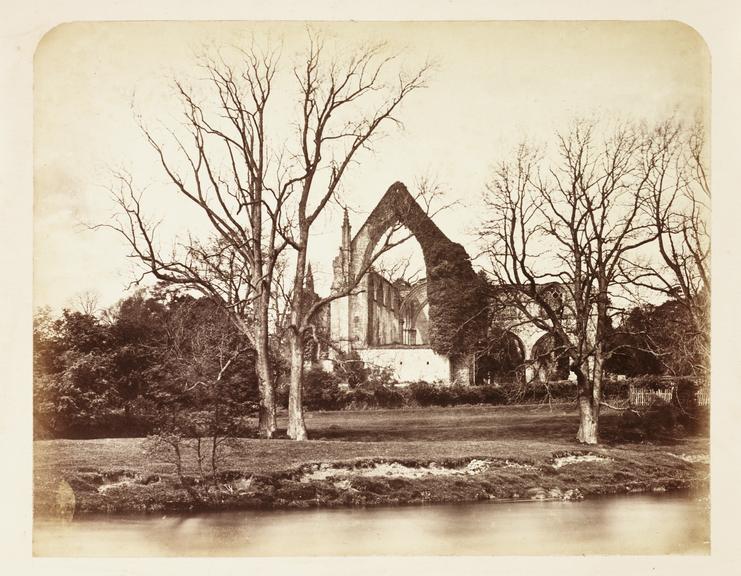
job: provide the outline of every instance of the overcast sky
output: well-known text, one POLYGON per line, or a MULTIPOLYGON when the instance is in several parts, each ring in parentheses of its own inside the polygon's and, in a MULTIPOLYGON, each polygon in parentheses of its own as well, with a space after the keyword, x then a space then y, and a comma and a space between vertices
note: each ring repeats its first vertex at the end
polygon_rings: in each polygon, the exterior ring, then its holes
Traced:
MULTIPOLYGON (((400 65, 412 68, 429 59, 436 63, 427 88, 412 94, 399 112, 404 128, 386 130, 372 152, 363 154, 345 180, 343 189, 355 231, 391 183, 401 180, 410 187, 423 175, 434 178, 459 205, 435 219, 445 233, 473 253, 472 232, 481 216, 480 199, 493 164, 507 156, 519 141, 546 142, 577 117, 656 121, 672 114, 680 118, 706 117, 709 92, 709 57, 703 41, 692 29, 679 23, 530 23, 504 22, 500 23, 341 24, 313 25, 338 50, 345 51, 363 42, 388 41, 390 51, 401 53, 400 65)), ((172 89, 172 79, 199 79, 195 55, 214 47, 243 44, 252 38, 282 43, 284 75, 272 119, 285 127, 295 120, 289 74, 292 60, 304 47, 307 32, 303 24, 229 23, 103 23, 67 24, 50 31, 39 46, 35 61, 35 306, 70 307, 80 292, 97 291, 102 307, 119 300, 135 272, 122 241, 110 232, 86 230, 85 224, 106 223, 113 210, 108 193, 111 169, 129 169, 138 185, 146 188, 147 207, 170 234, 198 228, 190 213, 181 208, 142 138, 134 116, 151 126, 174 125, 180 110, 172 89)), ((334 207, 316 229, 311 259, 320 293, 331 284, 331 262, 339 243, 340 210, 334 207)))

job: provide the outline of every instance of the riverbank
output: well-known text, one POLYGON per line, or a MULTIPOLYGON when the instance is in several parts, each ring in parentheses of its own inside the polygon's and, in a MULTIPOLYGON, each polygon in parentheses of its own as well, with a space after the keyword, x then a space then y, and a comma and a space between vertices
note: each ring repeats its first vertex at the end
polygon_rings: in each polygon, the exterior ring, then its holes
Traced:
POLYGON ((187 486, 183 486, 170 459, 150 453, 145 439, 53 440, 34 442, 34 508, 36 515, 64 517, 89 513, 169 512, 184 510, 258 508, 267 509, 418 504, 467 501, 576 500, 596 495, 667 491, 685 489, 708 490, 708 438, 663 438, 647 443, 628 443, 619 440, 619 413, 605 412, 602 422, 605 443, 596 448, 580 446, 573 441, 577 419, 573 407, 514 407, 508 406, 350 412, 309 413, 307 422, 314 440, 299 443, 285 440, 238 439, 224 451, 215 477, 200 475, 194 453, 184 454, 183 471, 187 486))

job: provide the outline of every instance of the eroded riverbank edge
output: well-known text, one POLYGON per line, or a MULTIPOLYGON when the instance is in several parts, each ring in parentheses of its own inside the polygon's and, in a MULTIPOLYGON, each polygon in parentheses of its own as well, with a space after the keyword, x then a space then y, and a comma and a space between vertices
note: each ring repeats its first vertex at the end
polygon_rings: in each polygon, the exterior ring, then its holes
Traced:
POLYGON ((402 458, 370 457, 307 462, 276 471, 251 471, 247 469, 228 469, 218 473, 215 478, 186 475, 184 485, 173 471, 153 471, 144 468, 79 466, 45 478, 37 478, 34 505, 36 517, 70 517, 91 514, 157 513, 218 510, 259 509, 300 509, 324 507, 359 507, 487 501, 578 500, 590 497, 631 493, 688 490, 703 493, 708 489, 709 465, 707 454, 699 451, 684 452, 674 447, 634 447, 553 450, 536 458, 512 458, 484 454, 437 458, 402 458))

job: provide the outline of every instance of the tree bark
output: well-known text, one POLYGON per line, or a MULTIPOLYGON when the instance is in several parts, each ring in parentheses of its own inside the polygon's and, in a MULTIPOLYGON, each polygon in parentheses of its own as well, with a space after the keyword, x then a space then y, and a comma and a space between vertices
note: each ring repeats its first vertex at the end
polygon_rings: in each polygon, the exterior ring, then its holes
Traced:
MULTIPOLYGON (((256 338, 256 365, 259 384, 259 407, 258 434, 261 438, 270 439, 274 436, 277 428, 273 373, 270 361, 267 326, 267 317, 264 322, 258 322, 256 338)), ((267 316, 267 309, 264 314, 267 316)))
POLYGON ((260 358, 258 354, 259 394, 260 398, 259 403, 258 435, 262 438, 267 439, 272 439, 277 429, 276 416, 276 412, 273 380, 269 362, 266 358, 260 358))
POLYGON ((602 387, 604 368, 605 357, 604 350, 604 340, 600 339, 596 346, 592 376, 592 417, 595 423, 595 443, 599 443, 599 420, 602 398, 602 387))
POLYGON ((290 327, 288 340, 290 353, 289 401, 288 410, 288 424, 287 435, 294 440, 307 440, 307 434, 303 414, 302 389, 303 385, 304 340, 305 304, 304 297, 306 268, 309 234, 309 228, 302 209, 300 209, 299 221, 300 235, 299 248, 296 255, 296 266, 293 284, 291 303, 290 327))
POLYGON ((594 392, 593 385, 589 379, 589 375, 586 365, 575 367, 572 366, 572 370, 576 376, 577 380, 578 402, 580 423, 576 438, 578 442, 585 444, 596 445, 599 441, 599 403, 594 403, 594 392))
POLYGON ((599 444, 598 414, 595 414, 595 407, 590 398, 580 397, 579 400, 580 423, 576 438, 578 442, 585 444, 594 445, 599 444))
MULTIPOLYGON (((608 322, 607 301, 607 290, 606 286, 601 286, 601 295, 597 304, 596 332, 594 336, 595 342, 591 372, 585 364, 580 371, 583 381, 579 381, 579 397, 580 425, 577 434, 577 442, 588 444, 599 444, 599 421, 602 391, 603 368, 605 360, 604 343, 606 336, 606 327, 608 322)), ((577 373, 577 381, 580 377, 577 373)))
POLYGON ((293 334, 290 339, 290 357, 291 362, 289 392, 288 415, 288 428, 287 433, 288 437, 294 440, 305 440, 308 438, 304 420, 302 395, 303 389, 304 335, 300 334, 293 334))
POLYGON ((268 313, 270 302, 270 293, 267 286, 263 286, 262 292, 258 300, 259 307, 255 317, 255 344, 257 377, 260 402, 257 429, 259 438, 272 439, 278 427, 275 416, 275 383, 270 358, 269 322, 268 313))

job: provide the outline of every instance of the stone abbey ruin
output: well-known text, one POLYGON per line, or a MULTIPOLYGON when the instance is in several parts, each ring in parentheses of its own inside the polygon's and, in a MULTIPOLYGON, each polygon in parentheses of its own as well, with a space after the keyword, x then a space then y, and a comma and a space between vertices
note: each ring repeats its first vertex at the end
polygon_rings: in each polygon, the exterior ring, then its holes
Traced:
MULTIPOLYGON (((331 365, 339 356, 354 353, 367 364, 389 368, 399 382, 421 381, 464 384, 491 378, 497 368, 495 358, 501 350, 492 350, 491 337, 492 325, 487 310, 492 299, 491 288, 483 278, 474 272, 469 255, 461 245, 450 240, 418 204, 403 184, 398 182, 390 187, 353 237, 346 211, 342 226, 341 245, 333 263, 334 273, 332 292, 337 293, 359 281, 350 294, 332 301, 328 313, 323 316, 330 340, 327 362, 331 365), (402 279, 391 282, 370 265, 376 247, 388 231, 399 225, 404 226, 417 240, 422 250, 427 277, 412 284, 402 279)), ((552 377, 558 371, 563 378, 567 374, 555 359, 548 335, 531 323, 516 320, 495 346, 504 347, 526 373, 527 379, 552 377)))

